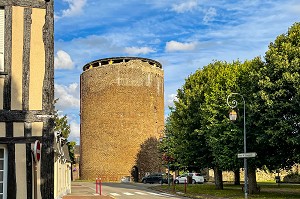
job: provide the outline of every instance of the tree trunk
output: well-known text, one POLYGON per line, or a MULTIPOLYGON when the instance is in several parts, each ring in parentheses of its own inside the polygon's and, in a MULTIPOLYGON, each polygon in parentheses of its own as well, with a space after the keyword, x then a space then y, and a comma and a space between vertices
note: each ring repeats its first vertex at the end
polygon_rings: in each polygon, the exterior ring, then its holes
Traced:
POLYGON ((239 169, 235 169, 237 170, 234 170, 234 185, 240 185, 240 173, 239 169))
POLYGON ((220 168, 216 166, 214 168, 214 177, 215 181, 216 189, 221 190, 223 190, 223 181, 222 174, 222 170, 218 169, 220 168))
POLYGON ((258 193, 260 192, 260 188, 257 186, 256 175, 256 169, 254 168, 250 168, 252 167, 248 168, 248 180, 249 194, 253 194, 258 193))

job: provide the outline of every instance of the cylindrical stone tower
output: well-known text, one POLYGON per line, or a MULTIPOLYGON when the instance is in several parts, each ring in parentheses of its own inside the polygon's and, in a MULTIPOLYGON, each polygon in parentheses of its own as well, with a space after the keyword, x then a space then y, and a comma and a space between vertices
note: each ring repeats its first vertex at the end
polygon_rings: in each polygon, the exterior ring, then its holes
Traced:
POLYGON ((81 179, 94 179, 97 177, 101 177, 103 181, 119 181, 122 176, 130 176, 132 168, 135 166, 135 161, 141 144, 151 137, 159 137, 158 132, 163 128, 164 120, 164 75, 162 67, 160 63, 149 59, 133 57, 113 57, 94 61, 87 64, 83 67, 83 72, 81 75, 81 158, 80 166, 81 174, 81 179))

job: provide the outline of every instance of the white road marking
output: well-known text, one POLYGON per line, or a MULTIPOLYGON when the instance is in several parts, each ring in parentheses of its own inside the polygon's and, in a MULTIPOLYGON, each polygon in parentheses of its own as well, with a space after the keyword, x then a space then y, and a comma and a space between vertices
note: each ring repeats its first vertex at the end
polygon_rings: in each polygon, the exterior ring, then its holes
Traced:
POLYGON ((149 194, 158 196, 162 194, 160 194, 152 192, 146 192, 149 194))
POLYGON ((149 194, 157 196, 164 196, 173 197, 176 195, 165 193, 158 193, 150 192, 146 192, 149 194))
POLYGON ((125 195, 134 195, 134 194, 127 192, 122 193, 125 195))
POLYGON ((120 194, 116 193, 110 193, 110 195, 116 196, 120 196, 120 194))
POLYGON ((166 193, 161 193, 161 195, 170 196, 174 196, 174 195, 166 193))
POLYGON ((140 195, 148 195, 146 193, 140 192, 133 192, 140 195))
MULTIPOLYGON (((140 195, 150 195, 159 196, 161 197, 166 196, 170 197, 174 196, 174 195, 166 193, 162 193, 148 192, 136 192, 132 193, 128 192, 124 192, 121 194, 125 195, 129 196, 140 195)), ((116 196, 120 196, 122 195, 118 193, 109 193, 109 195, 116 196)))

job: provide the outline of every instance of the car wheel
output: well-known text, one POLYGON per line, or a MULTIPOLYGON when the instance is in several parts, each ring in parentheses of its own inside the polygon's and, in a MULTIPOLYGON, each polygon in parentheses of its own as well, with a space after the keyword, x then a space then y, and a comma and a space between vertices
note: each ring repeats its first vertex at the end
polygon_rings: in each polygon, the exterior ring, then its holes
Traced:
POLYGON ((142 183, 146 184, 146 180, 144 180, 146 179, 142 180, 142 183))
POLYGON ((175 184, 179 184, 179 181, 177 180, 174 181, 175 184))
POLYGON ((161 180, 160 179, 158 183, 160 184, 163 184, 163 181, 161 180))
POLYGON ((193 178, 192 183, 192 184, 196 184, 196 182, 193 178))

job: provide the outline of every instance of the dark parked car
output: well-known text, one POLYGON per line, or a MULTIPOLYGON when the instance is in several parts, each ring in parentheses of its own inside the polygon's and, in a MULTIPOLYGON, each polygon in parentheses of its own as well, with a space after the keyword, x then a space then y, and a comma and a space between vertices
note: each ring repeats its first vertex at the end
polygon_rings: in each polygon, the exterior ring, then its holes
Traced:
MULTIPOLYGON (((166 183, 167 185, 168 181, 167 174, 159 173, 154 173, 152 174, 151 174, 142 178, 142 182, 144 183, 148 183, 152 184, 155 183, 160 183, 158 184, 166 183)), ((170 176, 170 183, 172 183, 173 179, 171 175, 170 176)))
POLYGON ((151 174, 142 178, 142 183, 151 183, 149 184, 158 183, 162 183, 163 178, 161 173, 153 173, 155 174, 151 174))

